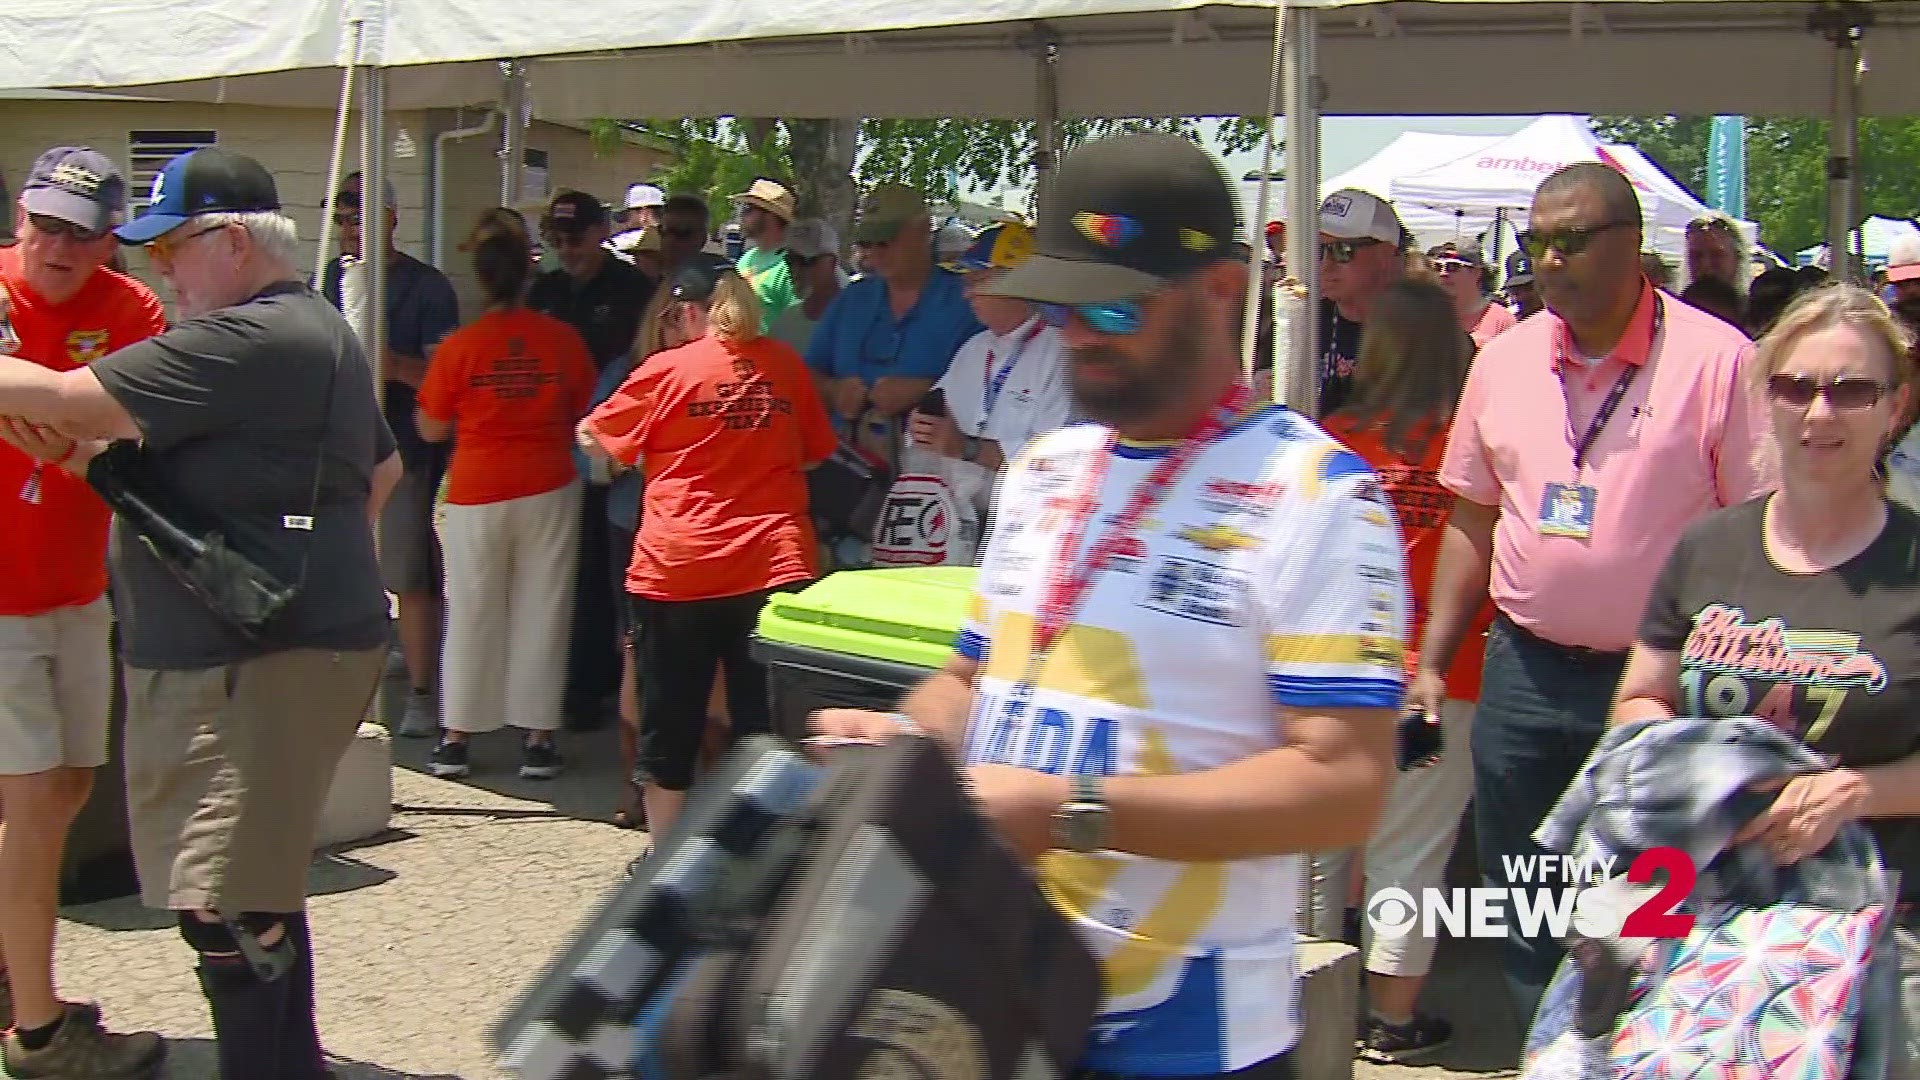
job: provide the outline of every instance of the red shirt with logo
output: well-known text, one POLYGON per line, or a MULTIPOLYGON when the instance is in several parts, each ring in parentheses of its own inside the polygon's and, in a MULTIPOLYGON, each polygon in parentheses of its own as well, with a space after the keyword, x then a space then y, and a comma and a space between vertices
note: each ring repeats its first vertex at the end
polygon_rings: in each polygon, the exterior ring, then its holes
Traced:
MULTIPOLYGON (((37 503, 22 497, 34 470, 34 460, 13 447, 0 442, 0 617, 32 616, 93 602, 103 595, 107 585, 106 554, 110 510, 84 481, 52 465, 41 470, 37 503)), ((62 304, 50 304, 27 284, 21 270, 22 251, 17 247, 0 250, 0 282, 10 297, 12 325, 21 342, 17 355, 59 372, 78 368, 136 342, 163 332, 166 327, 164 310, 157 296, 137 279, 103 268, 97 269, 74 297, 62 304)))

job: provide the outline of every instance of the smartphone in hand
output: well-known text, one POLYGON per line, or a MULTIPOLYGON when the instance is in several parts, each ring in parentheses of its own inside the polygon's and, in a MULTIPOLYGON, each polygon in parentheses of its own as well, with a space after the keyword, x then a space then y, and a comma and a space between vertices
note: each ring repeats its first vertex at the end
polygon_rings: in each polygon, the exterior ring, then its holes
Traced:
POLYGON ((916 411, 932 417, 946 417, 948 413, 944 392, 941 388, 935 387, 927 392, 916 407, 916 411))

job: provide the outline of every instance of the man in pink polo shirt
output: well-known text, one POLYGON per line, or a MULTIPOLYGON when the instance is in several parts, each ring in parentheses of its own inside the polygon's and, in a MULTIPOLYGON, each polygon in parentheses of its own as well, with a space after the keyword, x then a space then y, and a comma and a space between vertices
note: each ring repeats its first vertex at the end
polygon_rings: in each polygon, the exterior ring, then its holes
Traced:
MULTIPOLYGON (((1488 885, 1505 889, 1511 859, 1543 854, 1531 836, 1597 742, 1654 578, 1683 529, 1706 512, 1761 496, 1775 484, 1761 402, 1744 377, 1753 346, 1732 327, 1654 291, 1640 271, 1641 212, 1634 190, 1621 174, 1596 162, 1562 168, 1539 186, 1524 239, 1547 310, 1486 343, 1468 377, 1439 478, 1457 496, 1436 569, 1429 619, 1409 703, 1437 714, 1445 694, 1443 677, 1479 604, 1490 594, 1499 611, 1486 650, 1482 695, 1472 730, 1475 824, 1480 870, 1488 885)), ((1502 960, 1524 1026, 1562 953, 1556 941, 1510 936, 1502 960)))

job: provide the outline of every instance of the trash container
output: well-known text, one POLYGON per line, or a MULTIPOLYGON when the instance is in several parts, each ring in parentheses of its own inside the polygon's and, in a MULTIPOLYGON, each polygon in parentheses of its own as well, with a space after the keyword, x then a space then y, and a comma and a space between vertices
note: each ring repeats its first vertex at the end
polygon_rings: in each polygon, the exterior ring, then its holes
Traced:
POLYGON ((891 710, 904 692, 947 661, 972 593, 975 571, 972 567, 929 567, 841 571, 795 594, 774 593, 760 615, 754 644, 755 656, 767 665, 775 733, 796 741, 805 735, 807 717, 817 709, 836 706, 891 710))

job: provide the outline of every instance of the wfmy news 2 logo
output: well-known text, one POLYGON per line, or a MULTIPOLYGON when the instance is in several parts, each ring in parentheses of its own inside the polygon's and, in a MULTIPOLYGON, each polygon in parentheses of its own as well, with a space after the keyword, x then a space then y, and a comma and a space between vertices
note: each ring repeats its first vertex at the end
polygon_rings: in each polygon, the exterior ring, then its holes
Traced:
POLYGON ((1365 910, 1374 934, 1394 939, 1417 932, 1428 937, 1506 938, 1511 930, 1529 937, 1575 938, 1683 938, 1693 929, 1694 915, 1675 910, 1692 891, 1698 874, 1691 858, 1680 848, 1664 847, 1645 850, 1629 864, 1623 880, 1617 873, 1618 857, 1586 859, 1556 855, 1502 856, 1509 887, 1425 888, 1418 894, 1394 885, 1372 893, 1365 910), (1634 887, 1653 885, 1657 873, 1666 878, 1653 892, 1634 887))

